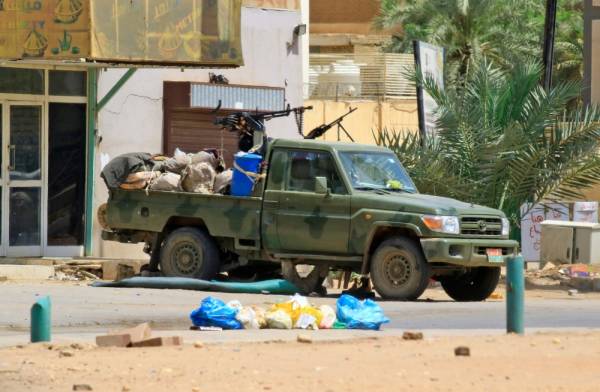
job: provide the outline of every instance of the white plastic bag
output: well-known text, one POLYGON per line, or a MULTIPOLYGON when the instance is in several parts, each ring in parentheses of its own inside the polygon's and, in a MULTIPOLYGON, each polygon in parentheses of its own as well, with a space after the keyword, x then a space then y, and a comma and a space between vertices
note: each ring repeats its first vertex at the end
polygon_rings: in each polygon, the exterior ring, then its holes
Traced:
POLYGON ((236 319, 244 325, 244 329, 260 329, 260 325, 257 319, 255 311, 250 307, 245 306, 240 309, 236 315, 236 319))
POLYGON ((323 317, 319 326, 319 328, 324 329, 331 329, 336 320, 336 314, 333 308, 328 305, 321 305, 318 309, 320 310, 323 316, 323 317))
POLYGON ((175 158, 187 156, 185 155, 188 155, 177 147, 174 152, 174 156, 175 158))
POLYGON ((275 329, 292 329, 292 320, 289 314, 279 308, 278 310, 273 311, 266 314, 265 318, 267 322, 267 327, 275 329))

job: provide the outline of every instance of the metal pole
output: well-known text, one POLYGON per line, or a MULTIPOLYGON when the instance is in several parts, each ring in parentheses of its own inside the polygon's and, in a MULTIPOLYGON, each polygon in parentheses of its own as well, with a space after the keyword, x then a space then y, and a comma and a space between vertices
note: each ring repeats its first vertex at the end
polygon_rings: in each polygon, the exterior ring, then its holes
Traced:
POLYGON ((506 290, 506 307, 507 333, 511 333, 524 334, 524 258, 520 255, 508 260, 507 265, 506 290))
POLYGON ((32 343, 39 342, 47 342, 51 341, 51 304, 50 297, 47 296, 39 299, 31 308, 31 318, 30 339, 32 343))
MULTIPOLYGON (((424 104, 423 89, 421 85, 417 84, 416 88, 417 100, 418 113, 419 127, 421 138, 422 144, 426 135, 425 112, 424 104)), ((413 47, 415 66, 416 71, 420 73, 420 78, 423 74, 422 73, 420 59, 420 44, 416 39, 413 43, 413 47)))
POLYGON ((95 155, 96 133, 97 105, 97 69, 92 67, 88 71, 87 91, 88 95, 87 112, 87 159, 86 182, 85 226, 85 233, 84 244, 85 256, 91 256, 92 252, 93 224, 94 211, 93 206, 94 182, 94 171, 95 155))
POLYGON ((554 45, 556 25, 557 0, 546 0, 546 14, 545 21, 544 42, 543 54, 544 70, 544 77, 543 81, 545 90, 549 91, 552 85, 553 58, 554 56, 554 45))

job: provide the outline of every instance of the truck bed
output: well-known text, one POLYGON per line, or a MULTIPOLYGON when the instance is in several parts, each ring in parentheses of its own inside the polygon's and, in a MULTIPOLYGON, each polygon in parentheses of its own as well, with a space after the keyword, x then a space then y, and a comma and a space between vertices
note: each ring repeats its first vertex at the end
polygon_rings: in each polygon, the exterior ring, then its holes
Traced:
POLYGON ((260 240, 260 218, 262 199, 258 197, 238 197, 219 195, 211 195, 183 192, 173 192, 134 190, 119 190, 111 190, 107 211, 107 223, 112 230, 133 230, 155 232, 162 232, 170 220, 185 219, 199 219, 203 221, 212 236, 219 237, 260 240))

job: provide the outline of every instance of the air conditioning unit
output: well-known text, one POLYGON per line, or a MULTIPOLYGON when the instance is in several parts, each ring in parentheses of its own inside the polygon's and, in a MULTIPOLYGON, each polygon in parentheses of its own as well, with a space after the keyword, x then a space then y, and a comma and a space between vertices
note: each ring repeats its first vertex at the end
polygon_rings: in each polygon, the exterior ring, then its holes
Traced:
POLYGON ((541 223, 541 237, 540 250, 542 263, 549 262, 564 264, 600 264, 600 224, 596 223, 547 220, 541 223))

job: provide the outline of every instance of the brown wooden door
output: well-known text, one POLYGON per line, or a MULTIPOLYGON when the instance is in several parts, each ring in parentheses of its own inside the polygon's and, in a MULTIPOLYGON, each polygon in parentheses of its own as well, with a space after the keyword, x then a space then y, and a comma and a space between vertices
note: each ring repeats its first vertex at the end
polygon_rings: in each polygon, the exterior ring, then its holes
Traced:
MULTIPOLYGON (((204 149, 215 148, 219 150, 224 149, 223 156, 228 167, 232 167, 233 156, 238 150, 238 134, 223 130, 218 126, 214 125, 215 115, 211 109, 190 108, 190 82, 164 82, 163 91, 164 100, 163 105, 164 116, 163 131, 163 153, 171 157, 177 147, 185 152, 196 152, 204 149)), ((217 116, 225 116, 233 111, 220 110, 217 116)))
MULTIPOLYGON (((238 134, 224 130, 214 124, 215 114, 210 111, 205 109, 176 108, 171 111, 170 125, 166 139, 165 154, 172 155, 177 147, 186 152, 195 152, 210 148, 214 148, 220 151, 223 149, 223 155, 228 167, 232 166, 233 156, 238 150, 238 134)), ((223 116, 229 114, 224 111, 220 111, 218 116, 223 116)))

